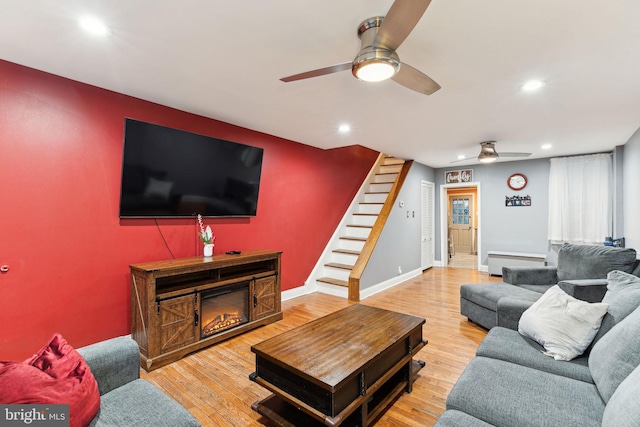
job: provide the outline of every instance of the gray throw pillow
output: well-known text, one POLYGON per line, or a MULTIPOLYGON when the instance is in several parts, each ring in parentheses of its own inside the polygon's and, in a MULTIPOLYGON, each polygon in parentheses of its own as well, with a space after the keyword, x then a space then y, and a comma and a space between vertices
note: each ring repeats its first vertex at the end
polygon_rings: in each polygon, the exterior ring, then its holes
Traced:
POLYGON ((612 271, 607 276, 607 291, 602 302, 609 304, 609 308, 601 323, 600 328, 593 341, 592 347, 616 324, 622 320, 640 306, 640 278, 636 276, 619 271, 612 271))
POLYGON ((619 270, 627 273, 631 273, 636 265, 636 250, 629 248, 622 248, 603 246, 577 245, 566 243, 561 246, 558 253, 557 270, 558 281, 568 280, 589 279, 604 279, 610 271, 619 270))
POLYGON ((595 384, 603 400, 608 402, 620 384, 640 363, 640 353, 638 349, 640 341, 640 308, 637 309, 616 325, 594 345, 589 358, 589 368, 595 384))

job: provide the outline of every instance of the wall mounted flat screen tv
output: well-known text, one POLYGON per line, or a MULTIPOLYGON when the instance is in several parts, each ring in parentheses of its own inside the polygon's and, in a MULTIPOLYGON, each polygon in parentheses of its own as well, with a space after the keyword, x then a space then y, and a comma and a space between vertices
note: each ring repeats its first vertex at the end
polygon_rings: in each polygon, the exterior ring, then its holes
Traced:
POLYGON ((125 125, 120 207, 119 214, 121 218, 193 217, 197 214, 207 217, 256 216, 263 155, 263 149, 126 118, 125 125))

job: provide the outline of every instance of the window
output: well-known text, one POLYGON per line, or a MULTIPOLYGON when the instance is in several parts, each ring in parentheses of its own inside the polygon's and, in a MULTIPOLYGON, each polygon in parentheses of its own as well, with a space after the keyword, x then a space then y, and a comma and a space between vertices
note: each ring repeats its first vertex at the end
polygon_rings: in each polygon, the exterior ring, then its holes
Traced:
POLYGON ((612 154, 598 154, 592 155, 551 159, 549 186, 549 240, 556 245, 565 242, 589 244, 602 244, 605 237, 612 235, 612 207, 613 203, 612 192, 612 154))
POLYGON ((465 199, 454 199, 452 203, 453 216, 452 217, 452 223, 456 225, 469 225, 469 198, 465 199))

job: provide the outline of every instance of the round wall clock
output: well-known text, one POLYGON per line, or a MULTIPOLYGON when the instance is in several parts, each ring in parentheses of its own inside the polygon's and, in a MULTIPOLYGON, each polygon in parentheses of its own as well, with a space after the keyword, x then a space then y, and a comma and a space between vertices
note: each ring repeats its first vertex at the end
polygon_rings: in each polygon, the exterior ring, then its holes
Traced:
POLYGON ((517 191, 521 190, 526 187, 528 181, 525 175, 520 173, 515 173, 510 176, 507 181, 508 186, 513 190, 517 191))

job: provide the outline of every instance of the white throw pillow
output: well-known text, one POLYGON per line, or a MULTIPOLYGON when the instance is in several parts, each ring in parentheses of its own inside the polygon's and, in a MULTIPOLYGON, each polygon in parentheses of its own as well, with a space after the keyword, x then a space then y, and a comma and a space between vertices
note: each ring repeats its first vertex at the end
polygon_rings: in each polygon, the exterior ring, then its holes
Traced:
POLYGON ((545 348, 544 354, 552 357, 557 360, 570 360, 582 354, 592 341, 598 331, 603 317, 606 313, 609 305, 605 303, 589 303, 577 299, 567 294, 556 285, 551 288, 527 310, 523 314, 520 318, 518 332, 524 336, 533 339, 545 348))

